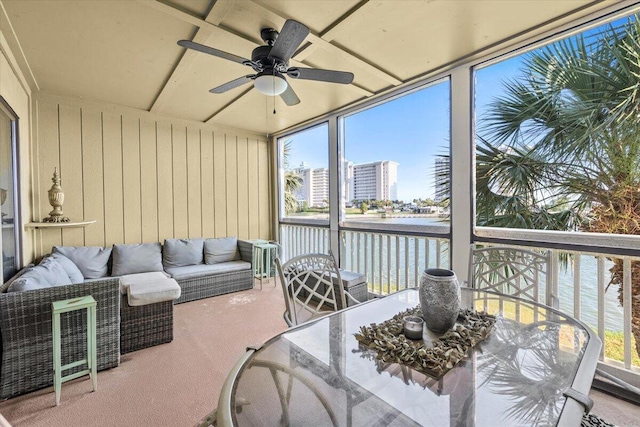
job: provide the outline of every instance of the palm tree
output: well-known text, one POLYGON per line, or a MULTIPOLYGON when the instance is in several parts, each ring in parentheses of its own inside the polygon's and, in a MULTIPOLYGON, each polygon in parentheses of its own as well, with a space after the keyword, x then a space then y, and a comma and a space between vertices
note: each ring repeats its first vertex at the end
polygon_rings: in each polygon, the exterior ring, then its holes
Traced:
POLYGON ((283 145, 283 164, 285 172, 284 179, 284 201, 285 213, 288 215, 299 210, 299 203, 295 196, 296 191, 300 189, 302 185, 302 177, 296 172, 290 169, 289 161, 290 162, 291 145, 292 140, 286 140, 283 145))
MULTIPOLYGON (((580 35, 557 42, 527 55, 520 78, 504 82, 504 94, 490 104, 479 131, 477 146, 477 223, 481 225, 540 229, 573 230, 640 235, 640 25, 636 15, 619 27, 608 26, 596 36, 580 35)), ((640 355, 640 300, 632 301, 633 329, 637 350, 640 355)), ((632 294, 640 296, 640 262, 632 263, 632 294)), ((622 259, 613 259, 612 284, 622 284, 622 259)), ((618 299, 624 304, 621 286, 618 299)))

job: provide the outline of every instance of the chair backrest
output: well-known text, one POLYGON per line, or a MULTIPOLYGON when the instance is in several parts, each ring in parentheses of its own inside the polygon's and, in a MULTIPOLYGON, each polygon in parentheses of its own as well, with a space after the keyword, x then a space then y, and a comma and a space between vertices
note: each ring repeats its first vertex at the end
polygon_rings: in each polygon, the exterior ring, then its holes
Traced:
POLYGON ((470 254, 469 279, 470 287, 495 291, 542 303, 557 308, 558 302, 555 292, 552 273, 551 250, 541 253, 519 248, 497 246, 477 248, 472 244, 470 254))
POLYGON ((286 308, 284 315, 285 320, 290 327, 329 311, 335 311, 339 310, 338 299, 342 303, 341 307, 346 307, 345 296, 342 286, 334 286, 334 282, 342 284, 341 276, 333 255, 313 253, 300 255, 289 260, 283 264, 277 258, 276 263, 284 295, 286 308))

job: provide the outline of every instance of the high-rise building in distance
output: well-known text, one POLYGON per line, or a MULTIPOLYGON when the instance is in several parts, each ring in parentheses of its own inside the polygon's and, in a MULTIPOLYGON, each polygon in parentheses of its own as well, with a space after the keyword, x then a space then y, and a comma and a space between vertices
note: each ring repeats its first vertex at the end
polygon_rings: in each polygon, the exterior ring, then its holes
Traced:
POLYGON ((449 158, 442 156, 436 156, 435 159, 435 194, 434 201, 438 203, 444 200, 449 198, 449 188, 448 184, 449 178, 449 158))
POLYGON ((327 168, 308 168, 304 163, 293 171, 300 176, 302 182, 301 186, 294 195, 302 207, 305 203, 310 207, 325 207, 329 197, 329 172, 327 168))
MULTIPOLYGON (((383 200, 397 200, 397 173, 398 163, 387 160, 358 164, 348 161, 344 161, 344 196, 346 201, 383 200)), ((293 171, 298 174, 302 181, 301 188, 296 191, 295 196, 301 205, 306 204, 310 207, 324 207, 329 197, 329 172, 327 168, 309 168, 303 163, 293 171)))
POLYGON ((352 173, 346 174, 353 177, 351 186, 344 196, 346 200, 354 201, 375 200, 397 200, 397 173, 398 163, 388 160, 378 161, 358 164, 344 165, 348 168, 352 168, 352 173))

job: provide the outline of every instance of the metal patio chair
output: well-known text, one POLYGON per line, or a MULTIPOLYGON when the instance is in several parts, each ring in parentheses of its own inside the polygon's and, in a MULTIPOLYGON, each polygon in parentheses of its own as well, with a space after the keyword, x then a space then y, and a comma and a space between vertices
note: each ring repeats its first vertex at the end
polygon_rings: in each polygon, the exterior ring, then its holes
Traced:
POLYGON ((477 248, 472 243, 471 248, 469 270, 469 287, 489 290, 518 297, 529 300, 543 303, 554 308, 558 308, 558 301, 552 275, 552 255, 550 250, 541 253, 519 248, 497 246, 477 248))
POLYGON ((285 321, 290 327, 303 322, 340 309, 340 307, 347 307, 346 302, 351 301, 356 304, 360 302, 343 289, 341 276, 334 257, 330 254, 311 253, 297 256, 282 264, 279 259, 275 259, 285 300, 286 309, 283 316, 285 321))

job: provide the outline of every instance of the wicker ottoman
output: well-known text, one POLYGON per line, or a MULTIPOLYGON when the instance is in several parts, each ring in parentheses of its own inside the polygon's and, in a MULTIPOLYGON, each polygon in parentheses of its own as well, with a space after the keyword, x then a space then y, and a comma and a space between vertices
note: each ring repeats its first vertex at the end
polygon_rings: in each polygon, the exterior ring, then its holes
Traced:
MULTIPOLYGON (((360 302, 368 301, 368 289, 366 275, 359 273, 340 269, 343 289, 360 302)), ((347 307, 355 305, 353 301, 348 298, 346 298, 347 307)), ((336 292, 339 292, 337 280, 337 278, 334 278, 334 288, 336 292)), ((338 298, 338 308, 340 309, 344 308, 340 300, 338 298)))
MULTIPOLYGON (((364 274, 340 269, 343 289, 360 302, 368 301, 368 287, 366 277, 364 274)), ((337 277, 333 277, 334 291, 336 295, 338 309, 343 309, 342 303, 338 296, 340 291, 337 277)), ((317 291, 321 294, 325 292, 326 288, 324 284, 319 284, 317 291)), ((347 307, 355 305, 357 304, 345 296, 347 307)), ((302 297, 308 296, 308 292, 303 289, 299 292, 302 297)), ((318 301, 320 300, 314 296, 311 300, 318 301)), ((313 283, 308 283, 309 287, 313 287, 313 283)))
POLYGON ((121 298, 120 349, 121 354, 173 341, 173 301, 180 296, 180 288, 174 280, 149 273, 121 276, 123 294, 121 298))

